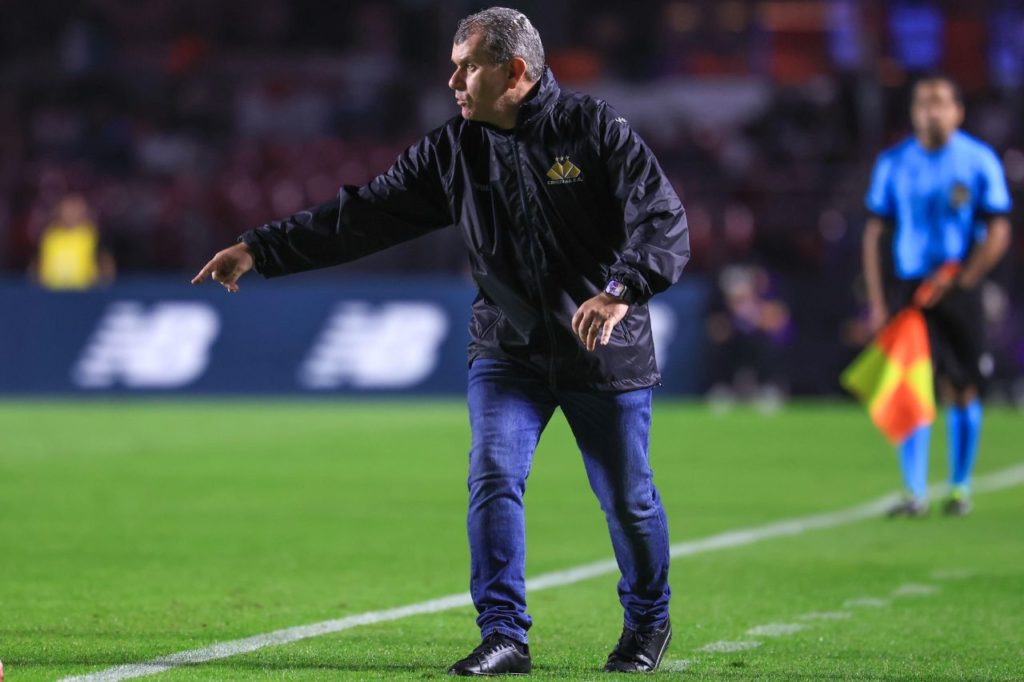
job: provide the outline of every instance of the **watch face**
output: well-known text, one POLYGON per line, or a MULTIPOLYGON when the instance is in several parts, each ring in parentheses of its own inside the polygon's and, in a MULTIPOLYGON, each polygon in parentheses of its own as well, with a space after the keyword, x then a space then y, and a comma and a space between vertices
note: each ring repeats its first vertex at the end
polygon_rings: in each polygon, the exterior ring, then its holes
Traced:
POLYGON ((626 290, 626 286, 620 282, 614 280, 610 280, 605 288, 605 292, 617 297, 622 297, 626 290))

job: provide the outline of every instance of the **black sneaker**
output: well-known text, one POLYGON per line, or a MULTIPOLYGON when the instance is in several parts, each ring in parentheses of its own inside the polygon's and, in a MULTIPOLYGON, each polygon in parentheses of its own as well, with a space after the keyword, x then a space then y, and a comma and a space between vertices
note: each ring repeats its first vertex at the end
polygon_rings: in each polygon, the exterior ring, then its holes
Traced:
POLYGON ((965 516, 969 514, 972 508, 971 502, 969 498, 963 496, 951 495, 944 503, 942 509, 944 515, 949 516, 965 516))
POLYGON ((495 633, 488 636, 467 656, 450 667, 448 671, 448 675, 467 676, 522 675, 530 673, 532 665, 528 646, 501 634, 495 633))
POLYGON ((615 648, 608 657, 604 670, 608 672, 654 672, 658 667, 671 640, 672 634, 671 623, 667 621, 657 629, 642 631, 633 630, 625 627, 615 648))
POLYGON ((915 518, 922 518, 927 517, 930 511, 930 506, 927 502, 910 497, 907 497, 902 500, 887 510, 886 516, 890 518, 902 517, 915 518))

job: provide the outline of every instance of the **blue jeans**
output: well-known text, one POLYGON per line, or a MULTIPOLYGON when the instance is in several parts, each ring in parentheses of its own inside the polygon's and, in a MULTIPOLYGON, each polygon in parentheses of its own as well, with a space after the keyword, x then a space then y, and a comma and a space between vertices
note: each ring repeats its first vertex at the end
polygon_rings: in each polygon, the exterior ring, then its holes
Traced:
POLYGON ((648 460, 652 388, 620 392, 551 390, 544 377, 508 360, 476 359, 469 370, 468 399, 472 435, 468 483, 469 492, 468 531, 471 555, 471 594, 478 613, 477 621, 483 637, 498 632, 526 644, 532 620, 526 612, 525 575, 525 524, 523 498, 534 452, 541 434, 557 406, 561 407, 581 451, 589 482, 605 515, 621 576, 617 587, 626 625, 637 630, 658 626, 668 619, 670 592, 668 581, 669 553, 667 522, 648 460))

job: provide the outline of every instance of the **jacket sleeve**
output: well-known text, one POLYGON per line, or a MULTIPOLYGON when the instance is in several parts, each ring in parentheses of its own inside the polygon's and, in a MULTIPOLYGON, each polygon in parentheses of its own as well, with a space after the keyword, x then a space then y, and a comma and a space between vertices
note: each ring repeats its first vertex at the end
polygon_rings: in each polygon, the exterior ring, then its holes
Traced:
POLYGON ((246 232, 239 237, 253 251, 256 270, 267 278, 349 262, 451 224, 453 220, 443 187, 439 145, 440 131, 436 131, 404 151, 389 170, 362 187, 342 186, 336 199, 298 213, 286 219, 271 222, 246 232))
POLYGON ((645 303, 653 295, 663 291, 678 280, 690 256, 687 220, 682 204, 650 149, 621 116, 605 104, 601 109, 598 127, 601 133, 601 154, 608 172, 612 189, 621 208, 627 237, 625 245, 610 270, 610 278, 620 281, 630 289, 625 300, 631 303, 645 303))

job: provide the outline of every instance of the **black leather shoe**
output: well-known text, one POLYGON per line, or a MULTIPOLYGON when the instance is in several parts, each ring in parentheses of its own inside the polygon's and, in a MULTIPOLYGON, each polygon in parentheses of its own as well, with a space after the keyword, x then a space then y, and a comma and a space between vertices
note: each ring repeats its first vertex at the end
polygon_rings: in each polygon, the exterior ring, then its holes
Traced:
POLYGON ((448 671, 448 675, 469 676, 516 675, 525 675, 531 671, 532 664, 529 652, 529 647, 504 635, 495 633, 485 638, 480 645, 467 656, 450 667, 448 671))
POLYGON ((668 646, 672 636, 671 622, 667 621, 657 629, 642 631, 637 631, 624 627, 622 634, 615 648, 608 657, 604 670, 608 672, 653 672, 657 669, 668 646))

